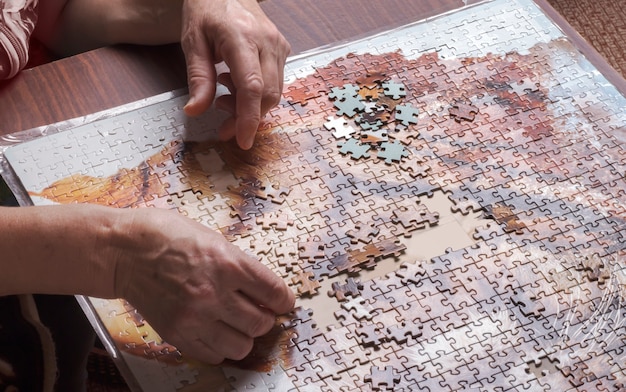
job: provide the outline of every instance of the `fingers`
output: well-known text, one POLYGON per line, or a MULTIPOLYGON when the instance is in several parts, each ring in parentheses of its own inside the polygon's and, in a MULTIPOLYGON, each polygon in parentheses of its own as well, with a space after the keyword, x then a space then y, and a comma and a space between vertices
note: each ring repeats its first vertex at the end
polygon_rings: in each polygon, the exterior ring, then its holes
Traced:
POLYGON ((186 2, 184 15, 185 27, 181 40, 187 63, 190 98, 184 109, 187 115, 199 115, 210 106, 215 95, 216 63, 224 61, 230 70, 227 85, 234 99, 225 102, 218 98, 218 107, 231 113, 233 119, 224 123, 220 128, 220 134, 223 139, 235 137, 238 144, 242 149, 248 149, 252 147, 255 135, 262 117, 279 102, 282 91, 285 60, 290 50, 289 44, 263 12, 256 1, 241 0, 234 3, 227 9, 211 2, 186 2))
POLYGON ((282 94, 284 78, 284 68, 289 46, 285 41, 286 48, 282 50, 283 46, 268 48, 263 48, 260 56, 265 88, 261 107, 261 111, 264 116, 270 109, 279 103, 282 94))
POLYGON ((220 314, 221 320, 228 325, 245 335, 252 338, 264 335, 273 327, 275 319, 275 314, 257 305, 252 300, 241 293, 236 292, 228 298, 229 303, 223 303, 220 314))
POLYGON ((205 330, 206 332, 179 349, 186 355, 201 360, 206 363, 215 365, 221 363, 225 359, 240 360, 246 357, 253 348, 254 340, 220 321, 209 326, 205 330))
POLYGON ((225 358, 237 360, 246 356, 252 349, 253 339, 269 332, 275 323, 275 315, 293 310, 295 295, 282 279, 262 263, 244 252, 215 231, 193 220, 171 211, 156 209, 140 209, 130 212, 126 215, 131 223, 125 232, 129 235, 129 243, 124 242, 120 251, 124 258, 119 265, 127 266, 119 272, 127 274, 128 290, 124 290, 124 295, 162 336, 169 343, 180 349, 183 354, 210 363, 219 363, 225 358))
POLYGON ((235 88, 229 73, 223 73, 218 76, 218 82, 227 87, 231 94, 226 94, 221 96, 216 99, 216 109, 222 110, 231 114, 231 117, 227 118, 219 127, 219 138, 223 141, 229 140, 236 136, 236 129, 234 117, 236 112, 235 88))
POLYGON ((196 116, 201 114, 209 108, 212 103, 215 96, 216 86, 216 73, 213 60, 213 56, 209 48, 209 44, 204 35, 200 30, 196 30, 189 33, 187 39, 181 41, 182 46, 187 66, 187 74, 189 90, 189 99, 184 108, 185 115, 196 116))
POLYGON ((264 307, 276 314, 282 314, 288 312, 293 309, 295 302, 295 296, 284 281, 272 271, 260 262, 250 258, 253 261, 245 266, 247 270, 244 276, 248 279, 240 279, 241 284, 237 287, 243 294, 259 305, 264 307))
MULTIPOLYGON (((216 107, 232 114, 233 118, 223 123, 220 128, 220 138, 224 141, 236 136, 240 148, 249 149, 253 144, 255 135, 261 119, 270 109, 278 104, 282 93, 284 73, 284 61, 286 55, 277 56, 273 54, 260 56, 260 70, 250 70, 251 74, 261 72, 263 89, 260 97, 245 90, 246 86, 244 82, 244 89, 238 88, 235 82, 240 77, 235 74, 225 73, 218 76, 218 81, 229 89, 231 95, 223 95, 216 100, 216 107)), ((247 68, 252 64, 246 63, 247 68)))
MULTIPOLYGON (((225 284, 220 288, 221 294, 217 300, 218 306, 208 313, 201 313, 200 318, 207 317, 208 321, 201 323, 199 341, 191 345, 188 350, 181 350, 185 354, 213 364, 219 363, 224 359, 240 360, 247 356, 252 350, 255 338, 266 334, 274 327, 276 314, 281 314, 292 310, 296 298, 283 280, 258 261, 241 252, 242 258, 239 259, 240 268, 233 269, 226 267, 228 272, 219 278, 225 284)), ((236 253, 230 253, 232 258, 236 253)))
POLYGON ((224 53, 224 58, 230 69, 234 89, 235 101, 235 112, 234 116, 235 124, 235 135, 239 146, 243 149, 247 149, 251 148, 254 142, 254 137, 261 118, 261 105, 265 87, 259 56, 259 50, 253 42, 240 42, 241 46, 229 47, 227 53, 224 53))

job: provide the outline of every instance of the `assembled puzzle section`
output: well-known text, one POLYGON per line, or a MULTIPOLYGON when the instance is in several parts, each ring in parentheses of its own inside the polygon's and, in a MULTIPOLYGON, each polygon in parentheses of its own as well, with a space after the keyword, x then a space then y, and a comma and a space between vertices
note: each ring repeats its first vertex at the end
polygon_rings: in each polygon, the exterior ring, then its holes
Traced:
POLYGON ((597 71, 531 0, 506 0, 489 2, 289 62, 283 101, 265 118, 252 151, 241 151, 232 143, 216 143, 211 115, 193 121, 184 116, 180 97, 9 148, 4 154, 35 204, 89 202, 124 208, 154 207, 174 209, 216 230, 281 275, 299 297, 295 311, 278 317, 271 333, 256 340, 253 352, 244 360, 213 367, 198 364, 161 339, 134 307, 123 300, 88 299, 140 389, 154 391, 255 390, 296 391, 533 390, 626 391, 626 98, 597 71), (429 232, 447 246, 428 258, 416 258, 429 232), (468 216, 481 217, 480 224, 457 236, 443 221, 461 222, 468 216), (433 200, 443 197, 449 211, 433 208, 433 200))

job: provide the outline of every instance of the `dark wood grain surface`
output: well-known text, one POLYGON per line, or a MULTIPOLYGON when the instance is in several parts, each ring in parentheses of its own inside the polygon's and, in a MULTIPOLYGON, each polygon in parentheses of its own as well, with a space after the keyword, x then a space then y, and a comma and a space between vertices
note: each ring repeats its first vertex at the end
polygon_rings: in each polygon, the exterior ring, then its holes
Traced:
POLYGON ((81 116, 107 109, 166 91, 184 86, 186 79, 183 56, 178 46, 171 45, 166 47, 146 47, 124 46, 100 49, 60 60, 23 71, 15 78, 0 85, 0 134, 6 134, 81 116))
MULTIPOLYGON (((178 44, 159 47, 120 46, 100 49, 63 59, 24 71, 11 81, 0 83, 0 134, 6 134, 85 115, 121 105, 174 89, 185 87, 186 81, 184 58, 178 44)), ((461 0, 384 0, 378 1, 348 0, 266 0, 261 3, 265 11, 291 43, 293 54, 337 42, 351 39, 436 15, 463 6, 465 2, 461 0)), ((584 46, 583 40, 571 29, 566 31, 584 46)), ((587 53, 600 58, 587 44, 587 53)), ((601 61, 597 61, 603 70, 612 71, 601 61)), ((538 0, 538 3, 545 5, 545 0, 538 0)), ((619 76, 611 81, 620 81, 619 76)))

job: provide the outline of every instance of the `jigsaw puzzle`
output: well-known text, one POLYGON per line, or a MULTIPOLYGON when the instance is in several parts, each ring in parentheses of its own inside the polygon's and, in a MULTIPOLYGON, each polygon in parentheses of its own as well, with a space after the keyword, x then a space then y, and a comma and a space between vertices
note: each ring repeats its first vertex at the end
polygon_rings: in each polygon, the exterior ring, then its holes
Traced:
POLYGON ((216 112, 197 119, 186 119, 182 111, 185 95, 178 95, 5 148, 4 157, 33 203, 96 203, 124 208, 171 208, 215 229, 283 276, 299 297, 296 310, 277 319, 273 331, 258 340, 248 358, 214 367, 193 362, 158 336, 132 305, 122 300, 85 299, 134 387, 147 391, 416 391, 469 390, 626 391, 626 99, 585 58, 531 0, 497 0, 289 61, 283 101, 265 118, 252 151, 242 152, 234 144, 215 142, 216 112))

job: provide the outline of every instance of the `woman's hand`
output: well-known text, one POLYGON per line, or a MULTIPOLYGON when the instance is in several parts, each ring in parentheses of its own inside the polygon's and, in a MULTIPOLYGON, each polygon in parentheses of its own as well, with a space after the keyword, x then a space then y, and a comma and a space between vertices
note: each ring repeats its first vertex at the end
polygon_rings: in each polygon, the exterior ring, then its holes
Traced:
POLYGON ((134 216, 131 224, 127 225, 127 233, 117 245, 121 249, 115 278, 116 296, 128 299, 167 342, 174 345, 184 354, 208 363, 216 364, 227 358, 237 360, 246 356, 252 348, 254 338, 265 334, 273 327, 276 315, 288 312, 293 308, 295 297, 284 281, 261 263, 227 241, 223 236, 192 220, 173 212, 155 209, 139 209, 133 211, 134 216))
POLYGON ((221 96, 216 103, 217 107, 230 112, 233 116, 224 122, 220 128, 220 135, 224 140, 235 137, 239 146, 244 149, 249 149, 253 145, 255 134, 261 119, 269 110, 279 102, 283 86, 283 71, 286 59, 290 51, 290 47, 287 41, 263 12, 256 0, 215 0, 209 1, 187 0, 183 4, 182 31, 181 42, 187 63, 190 98, 184 110, 189 115, 199 115, 211 105, 215 96, 216 85, 218 81, 228 87, 232 95, 221 96), (228 67, 230 72, 218 76, 215 66, 223 61, 228 67))
POLYGON ((291 46, 266 15, 255 0, 95 0, 88 1, 72 0, 49 0, 40 4, 40 19, 35 35, 50 48, 58 53, 66 55, 88 50, 101 46, 122 43, 155 45, 180 41, 186 58, 190 98, 184 109, 187 115, 196 116, 208 109, 213 102, 218 81, 229 88, 231 94, 220 97, 216 103, 217 107, 233 114, 220 126, 220 136, 225 140, 235 137, 239 146, 248 150, 253 144, 256 131, 263 116, 278 103, 282 94, 284 65, 291 46), (229 70, 219 76, 215 66, 223 62, 229 70))

